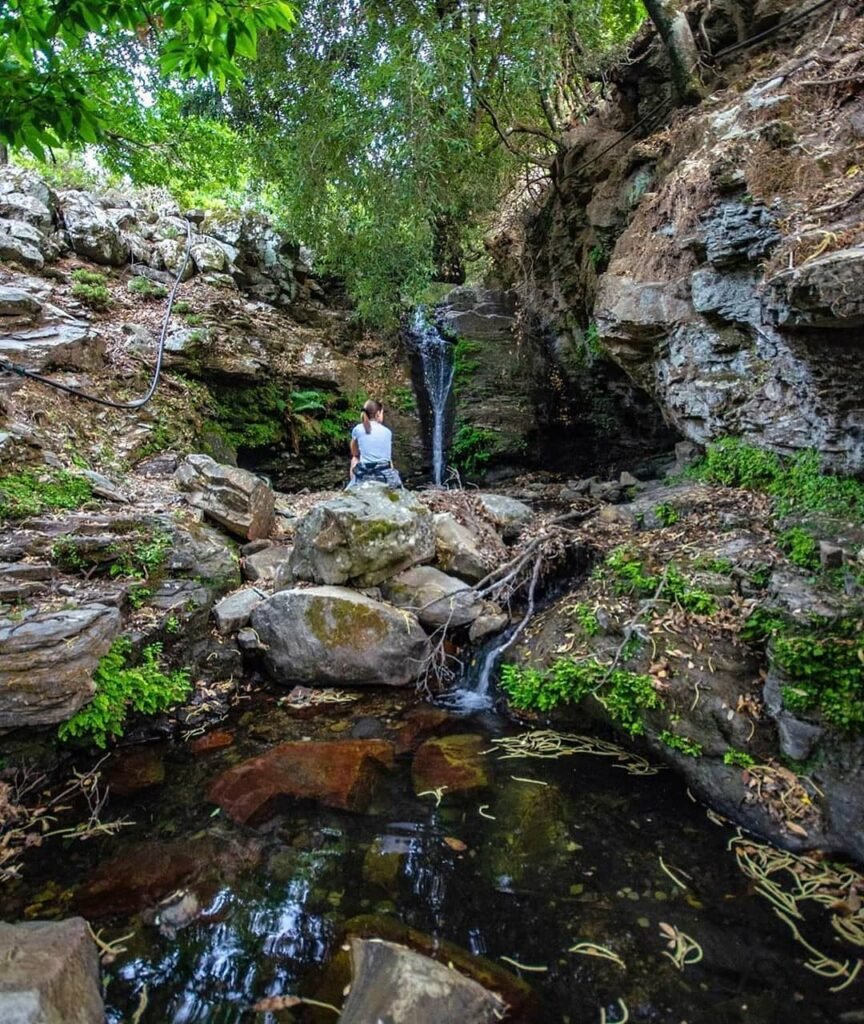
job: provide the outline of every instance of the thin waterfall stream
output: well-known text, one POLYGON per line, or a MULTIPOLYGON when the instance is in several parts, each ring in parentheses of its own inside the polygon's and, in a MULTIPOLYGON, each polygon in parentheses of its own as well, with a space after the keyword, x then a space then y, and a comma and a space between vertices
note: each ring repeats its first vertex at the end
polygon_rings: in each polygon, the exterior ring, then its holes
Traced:
POLYGON ((423 380, 432 418, 430 441, 432 461, 432 481, 437 487, 443 483, 445 468, 445 444, 447 409, 453 383, 454 369, 452 346, 429 318, 425 307, 418 307, 414 313, 411 326, 413 343, 422 363, 423 380))

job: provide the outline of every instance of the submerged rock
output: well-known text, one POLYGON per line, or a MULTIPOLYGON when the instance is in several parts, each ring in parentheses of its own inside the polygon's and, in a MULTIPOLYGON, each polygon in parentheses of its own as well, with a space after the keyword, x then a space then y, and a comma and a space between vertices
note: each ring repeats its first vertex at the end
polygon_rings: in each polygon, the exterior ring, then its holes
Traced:
POLYGON ((98 952, 84 919, 77 917, 57 922, 30 922, 15 924, 0 923, 0 962, 4 963, 0 976, 0 1019, 6 1024, 103 1024, 105 1013, 101 993, 98 952))
POLYGON ((412 766, 412 777, 415 794, 441 788, 449 794, 486 788, 492 784, 487 759, 482 755, 487 743, 482 736, 474 734, 461 734, 438 738, 433 738, 422 744, 415 754, 412 766))
POLYGON ((397 492, 379 485, 365 485, 351 494, 324 502, 311 510, 298 524, 290 564, 294 578, 327 584, 342 584, 350 581, 362 586, 373 586, 403 569, 432 559, 436 553, 431 512, 410 492, 397 492))
POLYGON ((276 681, 306 683, 404 685, 416 678, 430 652, 429 640, 414 616, 371 599, 357 592, 342 587, 315 587, 281 591, 255 608, 250 621, 265 647, 264 658, 266 669, 276 681))
POLYGON ((372 1021, 387 1021, 391 1024, 417 1024, 424 1021, 459 1021, 463 1024, 491 1024, 500 1020, 507 1007, 501 998, 455 970, 402 946, 379 939, 370 940, 355 938, 351 943, 353 979, 349 996, 340 1017, 343 1024, 366 1024, 372 1021))
POLYGON ((254 824, 266 819, 275 809, 280 798, 306 799, 343 810, 364 812, 371 801, 380 770, 393 766, 394 745, 382 740, 340 740, 325 742, 289 742, 276 747, 261 756, 228 770, 213 781, 207 798, 220 805, 234 821, 244 824, 254 824))

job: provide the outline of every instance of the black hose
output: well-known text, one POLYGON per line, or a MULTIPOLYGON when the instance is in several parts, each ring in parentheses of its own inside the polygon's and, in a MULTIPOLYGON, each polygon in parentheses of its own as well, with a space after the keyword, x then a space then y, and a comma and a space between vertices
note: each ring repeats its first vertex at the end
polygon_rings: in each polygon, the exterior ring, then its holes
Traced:
POLYGON ((191 222, 186 220, 187 241, 183 260, 169 295, 158 344, 156 364, 148 390, 143 397, 129 402, 118 402, 93 395, 73 387, 60 383, 40 374, 17 365, 6 359, 0 359, 0 369, 44 384, 83 400, 116 409, 129 410, 141 408, 151 400, 155 392, 161 373, 168 327, 175 296, 189 261, 192 241, 191 222))

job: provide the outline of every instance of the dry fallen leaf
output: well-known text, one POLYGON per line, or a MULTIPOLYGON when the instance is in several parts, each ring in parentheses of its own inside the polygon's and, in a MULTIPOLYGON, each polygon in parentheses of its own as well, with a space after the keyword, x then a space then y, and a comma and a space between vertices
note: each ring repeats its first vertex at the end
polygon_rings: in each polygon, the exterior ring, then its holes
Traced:
POLYGON ((789 832, 795 835, 803 838, 807 838, 809 834, 803 827, 792 821, 786 819, 785 826, 789 832))
POLYGON ((443 842, 451 849, 457 852, 464 852, 467 848, 467 844, 455 837, 444 837, 443 842))
POLYGON ((302 1004, 302 999, 296 996, 285 995, 283 996, 277 996, 267 997, 253 1004, 251 1010, 258 1013, 272 1012, 293 1007, 302 1004))

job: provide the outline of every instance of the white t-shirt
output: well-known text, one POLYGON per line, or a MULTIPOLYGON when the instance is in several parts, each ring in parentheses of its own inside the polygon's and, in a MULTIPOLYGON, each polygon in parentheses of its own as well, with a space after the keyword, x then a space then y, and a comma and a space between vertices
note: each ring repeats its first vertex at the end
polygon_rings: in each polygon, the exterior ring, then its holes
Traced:
POLYGON ((371 421, 371 431, 367 434, 362 422, 353 428, 351 436, 357 443, 360 452, 361 462, 365 463, 382 462, 390 462, 392 458, 392 434, 390 429, 377 421, 371 421))

